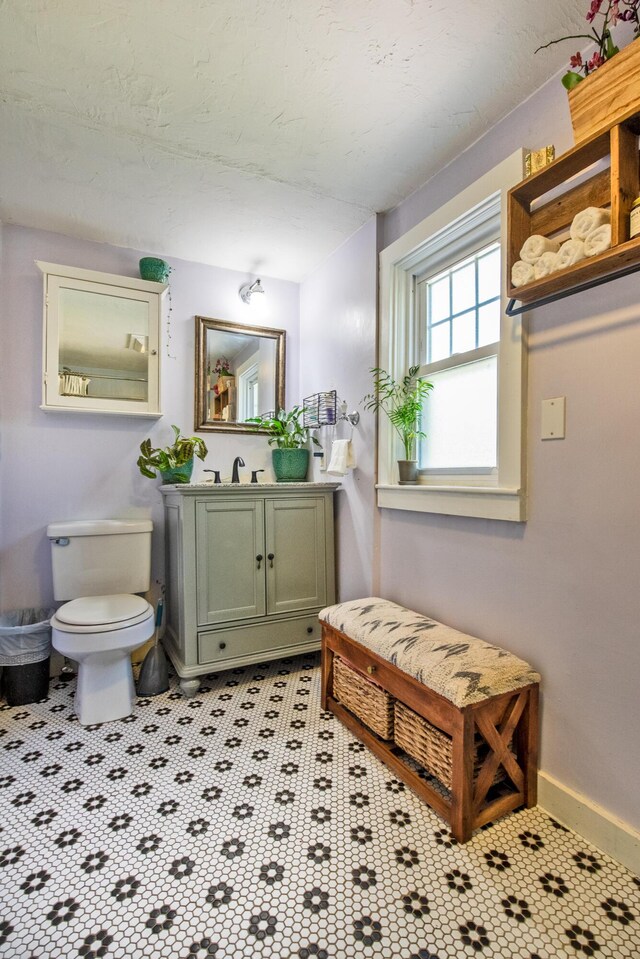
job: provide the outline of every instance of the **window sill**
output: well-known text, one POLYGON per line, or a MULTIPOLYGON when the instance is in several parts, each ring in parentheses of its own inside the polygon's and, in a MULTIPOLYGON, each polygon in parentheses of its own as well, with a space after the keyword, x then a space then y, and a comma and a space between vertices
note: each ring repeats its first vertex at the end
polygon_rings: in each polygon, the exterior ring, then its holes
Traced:
POLYGON ((397 485, 377 484, 377 503, 380 508, 395 509, 408 511, 482 518, 516 522, 523 522, 526 518, 526 499, 523 490, 514 488, 408 485, 397 485))

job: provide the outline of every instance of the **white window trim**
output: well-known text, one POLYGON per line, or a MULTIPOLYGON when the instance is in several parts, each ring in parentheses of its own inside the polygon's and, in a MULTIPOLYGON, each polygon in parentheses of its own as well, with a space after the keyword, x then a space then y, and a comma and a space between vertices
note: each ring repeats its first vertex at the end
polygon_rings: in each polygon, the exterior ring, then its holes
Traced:
MULTIPOLYGON (((438 484, 436 477, 422 477, 419 485, 398 486, 396 463, 399 445, 386 415, 379 416, 377 503, 384 508, 504 520, 520 522, 526 518, 526 473, 524 457, 526 368, 526 340, 521 317, 506 317, 506 284, 503 280, 501 297, 502 311, 499 355, 498 468, 494 477, 466 477, 461 475, 455 483, 438 484)), ((507 191, 524 177, 524 152, 521 148, 380 253, 380 326, 379 365, 397 378, 403 376, 410 365, 416 362, 416 311, 414 304, 416 266, 423 260, 425 248, 433 248, 435 236, 455 237, 457 221, 482 218, 499 195, 501 206, 502 274, 506 276, 507 230, 507 191)))
MULTIPOLYGON (((247 419, 247 410, 248 404, 247 400, 248 386, 248 380, 253 377, 254 371, 257 377, 259 370, 259 361, 254 359, 256 354, 254 354, 236 370, 236 375, 238 386, 237 392, 238 410, 238 417, 241 422, 247 419)), ((254 411, 252 415, 257 416, 259 411, 254 411)))

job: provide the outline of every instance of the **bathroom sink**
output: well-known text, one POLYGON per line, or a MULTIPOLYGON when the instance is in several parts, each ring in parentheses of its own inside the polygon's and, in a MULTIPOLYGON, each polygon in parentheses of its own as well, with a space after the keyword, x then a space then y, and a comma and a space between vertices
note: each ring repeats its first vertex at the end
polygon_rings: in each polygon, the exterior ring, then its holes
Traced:
POLYGON ((161 487, 164 489, 187 490, 194 489, 212 491, 221 491, 236 490, 240 489, 253 491, 261 489, 278 488, 278 489, 289 488, 323 488, 329 486, 334 487, 340 485, 338 481, 312 482, 303 481, 297 482, 262 482, 255 484, 247 482, 236 483, 226 482, 216 484, 208 482, 169 485, 161 487))

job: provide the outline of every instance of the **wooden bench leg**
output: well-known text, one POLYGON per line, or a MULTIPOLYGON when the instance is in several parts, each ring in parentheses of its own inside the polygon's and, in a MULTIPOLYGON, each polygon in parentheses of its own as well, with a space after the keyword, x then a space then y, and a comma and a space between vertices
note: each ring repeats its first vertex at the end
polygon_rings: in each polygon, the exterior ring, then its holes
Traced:
POLYGON ((524 784, 523 791, 526 808, 533 808, 537 803, 538 733, 539 729, 538 706, 539 687, 535 686, 529 690, 528 701, 518 727, 515 744, 518 758, 518 763, 524 774, 524 784))
POLYGON ((475 730, 474 715, 470 709, 458 713, 453 733, 452 746, 452 780, 451 803, 451 830, 458 843, 465 843, 471 838, 473 827, 473 784, 474 762, 474 740, 475 730))
POLYGON ((333 650, 329 648, 327 629, 323 626, 322 630, 323 634, 321 661, 321 707, 325 712, 328 708, 328 697, 333 696, 333 650))

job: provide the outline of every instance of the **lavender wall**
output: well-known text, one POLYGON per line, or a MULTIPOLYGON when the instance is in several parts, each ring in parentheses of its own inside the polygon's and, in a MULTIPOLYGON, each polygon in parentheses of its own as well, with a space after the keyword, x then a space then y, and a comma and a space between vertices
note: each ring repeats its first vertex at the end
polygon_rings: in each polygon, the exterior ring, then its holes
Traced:
MULTIPOLYGON (((42 276, 34 259, 136 277, 138 261, 145 253, 87 242, 55 234, 4 225, 3 234, 2 283, 2 334, 0 400, 3 424, 0 470, 2 553, 0 569, 0 609, 45 604, 52 599, 49 548, 44 532, 48 522, 65 519, 152 516, 154 523, 152 575, 154 579, 163 580, 163 518, 159 482, 142 478, 135 465, 141 440, 150 435, 154 445, 164 445, 171 440, 171 423, 178 424, 186 435, 193 433, 194 315, 198 314, 235 321, 284 328, 287 332, 287 392, 291 402, 299 399, 299 285, 264 277, 264 311, 259 317, 237 297, 240 286, 250 278, 241 273, 172 259, 171 359, 166 356, 166 325, 163 331, 163 418, 156 420, 104 415, 42 412, 41 401, 42 332, 42 276)), ((202 433, 210 450, 205 463, 196 460, 195 479, 204 467, 219 468, 229 476, 233 457, 242 454, 248 468, 270 468, 270 454, 263 438, 202 433)))
MULTIPOLYGON (((640 310, 637 275, 529 313, 530 346, 527 450, 530 498, 526 525, 381 510, 379 575, 382 594, 510 649, 533 662, 543 675, 541 769, 637 829, 640 825, 640 738, 638 734, 638 705, 640 594, 640 512, 638 505, 640 394, 636 382, 640 348, 640 310), (567 397, 567 428, 565 441, 540 441, 540 401, 553 396, 567 397)), ((573 145, 566 98, 558 81, 543 88, 467 152, 383 220, 385 246, 521 145, 537 148, 554 141, 559 153, 573 145)))
MULTIPOLYGON (((300 344, 301 389, 303 394, 336 389, 339 397, 347 402, 351 412, 370 388, 369 369, 375 365, 376 321, 376 262, 377 220, 373 217, 302 284, 300 303, 300 344)), ((365 413, 352 435, 357 466, 342 479, 342 488, 337 495, 337 581, 339 598, 343 600, 371 594, 371 587, 375 505, 374 496, 374 475, 375 427, 373 415, 365 413)), ((346 423, 338 426, 337 437, 346 438, 351 434, 346 423)), ((315 478, 333 478, 315 468, 315 478)))

